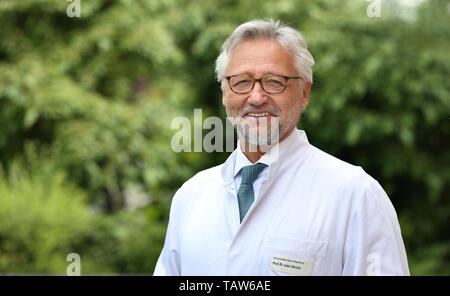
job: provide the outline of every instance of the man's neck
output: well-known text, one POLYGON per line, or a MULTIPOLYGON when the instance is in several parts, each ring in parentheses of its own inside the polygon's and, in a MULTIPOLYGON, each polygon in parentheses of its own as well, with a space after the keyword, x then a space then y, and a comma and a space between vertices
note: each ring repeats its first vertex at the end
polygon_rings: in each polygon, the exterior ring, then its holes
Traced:
POLYGON ((243 140, 242 138, 240 142, 240 147, 243 153, 248 159, 251 163, 256 163, 270 148, 271 147, 277 144, 282 142, 285 139, 295 130, 295 125, 293 128, 276 143, 273 144, 269 146, 261 147, 258 145, 256 148, 255 145, 251 145, 243 140))

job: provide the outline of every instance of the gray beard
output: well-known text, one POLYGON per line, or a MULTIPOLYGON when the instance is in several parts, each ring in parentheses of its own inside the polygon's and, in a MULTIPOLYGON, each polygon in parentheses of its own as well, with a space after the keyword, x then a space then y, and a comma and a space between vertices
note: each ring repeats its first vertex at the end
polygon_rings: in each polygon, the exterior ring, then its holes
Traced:
POLYGON ((272 117, 270 125, 270 129, 267 122, 262 124, 261 123, 251 128, 250 126, 241 122, 237 122, 236 127, 237 133, 240 140, 247 142, 250 146, 261 147, 268 147, 279 142, 280 138, 279 118, 275 117, 272 117))

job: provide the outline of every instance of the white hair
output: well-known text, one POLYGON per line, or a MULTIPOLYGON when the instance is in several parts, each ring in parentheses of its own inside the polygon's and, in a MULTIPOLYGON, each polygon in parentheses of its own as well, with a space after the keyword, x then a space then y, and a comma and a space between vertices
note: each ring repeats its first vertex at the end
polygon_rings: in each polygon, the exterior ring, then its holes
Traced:
POLYGON ((221 48, 221 52, 216 61, 215 71, 217 79, 220 83, 225 76, 225 71, 228 64, 231 52, 237 45, 248 40, 261 39, 270 39, 276 41, 284 48, 294 56, 294 65, 300 75, 308 81, 312 83, 312 67, 314 64, 314 59, 307 48, 307 44, 302 34, 293 28, 283 25, 279 21, 269 20, 271 21, 253 20, 239 25, 225 41, 221 48))

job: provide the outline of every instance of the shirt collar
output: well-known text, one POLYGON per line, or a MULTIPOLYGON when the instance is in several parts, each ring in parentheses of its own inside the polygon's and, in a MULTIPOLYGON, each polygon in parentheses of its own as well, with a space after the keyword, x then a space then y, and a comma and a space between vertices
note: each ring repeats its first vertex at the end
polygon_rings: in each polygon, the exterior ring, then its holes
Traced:
POLYGON ((236 159, 234 167, 234 177, 236 177, 236 176, 243 167, 250 165, 252 165, 252 164, 244 154, 241 149, 238 141, 237 147, 236 150, 236 159))
MULTIPOLYGON (((270 167, 274 164, 278 164, 286 160, 286 158, 293 154, 293 152, 309 144, 305 132, 296 128, 295 128, 288 137, 287 137, 281 142, 276 144, 256 162, 266 164, 269 168, 269 175, 270 171, 274 172, 275 167, 270 167)), ((252 164, 241 150, 240 145, 240 140, 238 140, 237 147, 235 151, 230 156, 225 163, 222 169, 222 176, 227 184, 233 181, 235 177, 243 167, 252 164)))
MULTIPOLYGON (((236 159, 234 167, 234 178, 239 173, 242 168, 246 166, 253 165, 251 162, 245 155, 241 149, 240 144, 240 140, 238 140, 238 142, 236 150, 236 159)), ((273 157, 269 157, 266 152, 257 162, 257 163, 261 163, 266 165, 270 167, 271 164, 273 160, 273 157)))

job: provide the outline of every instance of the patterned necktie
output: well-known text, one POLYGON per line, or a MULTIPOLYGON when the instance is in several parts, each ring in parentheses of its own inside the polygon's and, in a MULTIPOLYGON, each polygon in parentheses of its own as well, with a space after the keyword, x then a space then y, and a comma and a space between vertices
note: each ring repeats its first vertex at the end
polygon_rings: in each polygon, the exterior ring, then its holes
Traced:
POLYGON ((254 200, 254 195, 253 182, 266 166, 265 164, 257 163, 258 164, 246 166, 242 168, 242 179, 241 184, 238 191, 238 200, 240 216, 240 222, 242 222, 246 214, 250 208, 254 200))

